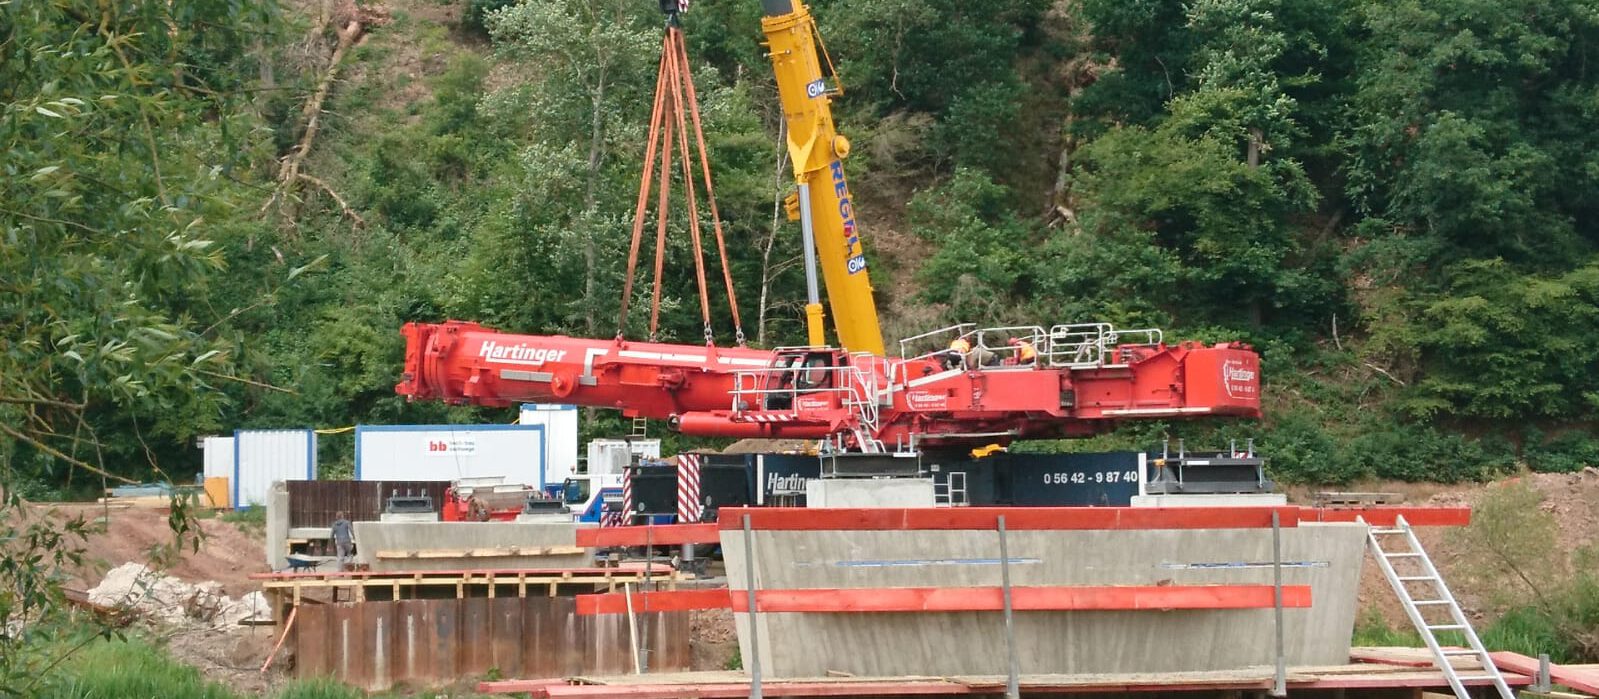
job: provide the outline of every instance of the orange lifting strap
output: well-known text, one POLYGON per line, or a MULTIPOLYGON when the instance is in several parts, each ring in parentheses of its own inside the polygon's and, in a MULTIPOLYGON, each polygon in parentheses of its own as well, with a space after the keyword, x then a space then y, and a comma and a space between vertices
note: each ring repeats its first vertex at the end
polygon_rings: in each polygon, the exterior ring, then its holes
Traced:
POLYGON ((668 213, 674 135, 680 158, 706 344, 713 343, 709 295, 687 124, 692 123, 700 168, 738 345, 745 346, 745 340, 726 250, 722 224, 716 202, 697 98, 689 68, 686 48, 680 28, 673 22, 668 24, 663 42, 644 164, 634 218, 627 270, 622 293, 617 338, 623 337, 641 247, 652 179, 658 154, 659 164, 654 271, 649 332, 650 341, 657 340, 668 213))

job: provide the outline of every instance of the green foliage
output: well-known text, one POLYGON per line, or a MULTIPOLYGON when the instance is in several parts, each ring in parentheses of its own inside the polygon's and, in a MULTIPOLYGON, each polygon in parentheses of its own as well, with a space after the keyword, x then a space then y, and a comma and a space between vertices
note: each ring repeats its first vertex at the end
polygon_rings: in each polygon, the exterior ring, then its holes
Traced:
POLYGON ((90 699, 96 697, 162 697, 174 699, 235 699, 238 695, 224 685, 202 679, 197 669, 177 662, 149 641, 130 639, 90 643, 75 660, 75 668, 92 669, 86 672, 65 667, 61 675, 48 679, 44 691, 34 695, 42 699, 90 699))
MULTIPOLYGON (((105 697, 159 697, 163 699, 238 699, 243 696, 224 684, 204 679, 198 670, 171 657, 159 641, 136 636, 110 640, 87 638, 71 663, 58 666, 28 695, 40 699, 97 699, 105 697)), ((361 691, 329 679, 292 680, 266 696, 272 699, 356 699, 367 695, 361 691)), ((82 630, 68 624, 60 628, 66 635, 54 643, 35 645, 29 652, 46 656, 60 646, 76 642, 82 630)))
MULTIPOLYGON (((12 492, 3 492, 0 501, 0 618, 7 622, 0 630, 0 696, 27 696, 36 686, 42 672, 70 656, 74 648, 62 646, 47 654, 29 650, 51 641, 59 624, 66 601, 67 569, 83 564, 88 525, 81 515, 60 524, 35 512, 12 492)), ((108 637, 112 631, 107 627, 96 627, 91 630, 96 637, 108 637)), ((0 482, 11 482, 12 474, 0 468, 0 482)))
MULTIPOLYGON (((1149 447, 1167 433, 1195 444, 1255 436, 1284 482, 1347 482, 1363 478, 1483 479, 1515 467, 1568 472, 1599 461, 1599 443, 1586 435, 1598 417, 1599 143, 1592 124, 1599 111, 1599 19, 1577 0, 1504 6, 1473 0, 1201 0, 933 2, 817 0, 813 10, 846 89, 834 116, 856 145, 850 167, 880 291, 894 328, 934 315, 996 323, 1104 321, 1165 328, 1168 337, 1247 341, 1265 350, 1268 418, 1259 424, 1148 423, 1063 449, 1149 447)), ((193 468, 195 435, 237 427, 510 419, 506 411, 409 404, 394 395, 402 322, 465 318, 513 330, 610 336, 618 308, 662 23, 650 2, 462 2, 464 37, 404 7, 348 54, 305 165, 366 222, 359 228, 330 195, 308 188, 281 227, 258 216, 281 158, 304 132, 303 101, 321 79, 320 53, 272 2, 64 2, 4 4, 0 189, 0 451, 19 492, 55 497, 98 489, 101 464, 138 480, 193 468)), ((742 313, 748 322, 766 279, 768 345, 798 341, 796 225, 772 221, 773 193, 790 179, 777 165, 781 114, 760 40, 759 2, 702 0, 684 18, 742 313)), ((669 221, 662 338, 698 342, 702 336, 682 205, 669 221)), ((322 455, 332 474, 349 466, 343 443, 327 439, 322 455)), ((725 343, 729 308, 715 300, 714 329, 725 343)), ((606 415, 587 423, 588 435, 626 427, 606 415)), ((642 337, 642 312, 619 323, 642 337)))
POLYGON ((256 196, 241 182, 262 152, 253 114, 237 90, 251 39, 271 20, 270 5, 253 2, 219 3, 190 1, 161 4, 126 2, 9 3, 0 8, 6 19, 6 61, 0 64, 0 144, 8 154, 0 176, 0 454, 9 451, 31 471, 110 456, 134 462, 133 433, 157 440, 185 440, 215 424, 224 395, 215 388, 232 377, 235 356, 213 330, 227 321, 227 310, 209 303, 218 273, 227 264, 218 238, 250 232, 239 207, 256 196), (100 432, 117 436, 102 443, 100 432))
POLYGON ((1599 379, 1591 369, 1599 359, 1599 263, 1592 263, 1558 276, 1520 274, 1498 259, 1461 263, 1450 268, 1445 292, 1416 305, 1421 326, 1412 332, 1425 372, 1408 406, 1413 413, 1427 417, 1441 412, 1487 418, 1581 418, 1593 415, 1599 404, 1599 379))
POLYGON ((1460 576, 1481 594, 1490 611, 1499 613, 1494 623, 1481 632, 1485 644, 1534 656, 1547 651, 1555 662, 1590 662, 1599 657, 1599 574, 1594 564, 1599 558, 1599 550, 1591 546, 1575 550, 1560 547, 1555 515, 1543 508, 1543 497, 1526 483, 1514 482, 1493 488, 1476 502, 1471 525, 1451 535, 1470 565, 1464 567, 1460 576))
POLYGON ((250 508, 234 509, 222 515, 222 521, 230 523, 247 533, 259 533, 265 530, 266 507, 250 507, 250 508))
POLYGON ((1357 620, 1354 629, 1351 644, 1356 647, 1421 647, 1425 644, 1416 631, 1396 629, 1389 625, 1376 608, 1367 608, 1357 620))
POLYGON ((1532 470, 1540 472, 1568 473, 1599 465, 1599 440, 1586 430, 1576 429, 1556 436, 1546 441, 1530 441, 1524 448, 1527 464, 1532 470))

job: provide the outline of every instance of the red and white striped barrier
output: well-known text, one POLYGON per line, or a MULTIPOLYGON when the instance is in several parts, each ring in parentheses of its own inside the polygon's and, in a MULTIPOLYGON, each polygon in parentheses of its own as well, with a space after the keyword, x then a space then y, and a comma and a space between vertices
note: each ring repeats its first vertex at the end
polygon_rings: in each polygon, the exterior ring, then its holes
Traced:
POLYGON ((700 494, 702 456, 697 454, 685 454, 678 455, 677 471, 678 523, 692 523, 700 521, 703 509, 700 494))

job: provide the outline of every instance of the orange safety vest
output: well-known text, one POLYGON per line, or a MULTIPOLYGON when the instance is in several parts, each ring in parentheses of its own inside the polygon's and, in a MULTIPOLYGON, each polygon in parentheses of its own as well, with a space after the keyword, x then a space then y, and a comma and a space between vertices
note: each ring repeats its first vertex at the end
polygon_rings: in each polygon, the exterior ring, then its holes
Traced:
POLYGON ((1032 344, 1024 341, 1018 345, 1018 362, 1032 362, 1036 357, 1036 351, 1032 344))

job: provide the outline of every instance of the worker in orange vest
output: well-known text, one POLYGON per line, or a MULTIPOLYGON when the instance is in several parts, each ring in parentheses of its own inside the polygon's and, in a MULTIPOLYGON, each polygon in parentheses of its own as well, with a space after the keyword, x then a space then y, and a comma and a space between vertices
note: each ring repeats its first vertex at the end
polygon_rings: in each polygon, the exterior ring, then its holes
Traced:
POLYGON ((1036 350, 1032 344, 1020 338, 1013 337, 1008 340, 1008 344, 1013 348, 1014 354, 1008 363, 1016 365, 1031 365, 1036 363, 1037 354, 1036 350))
POLYGON ((971 352, 972 348, 970 341, 963 337, 957 337, 949 343, 943 358, 944 366, 948 369, 959 368, 963 363, 967 355, 971 352))

